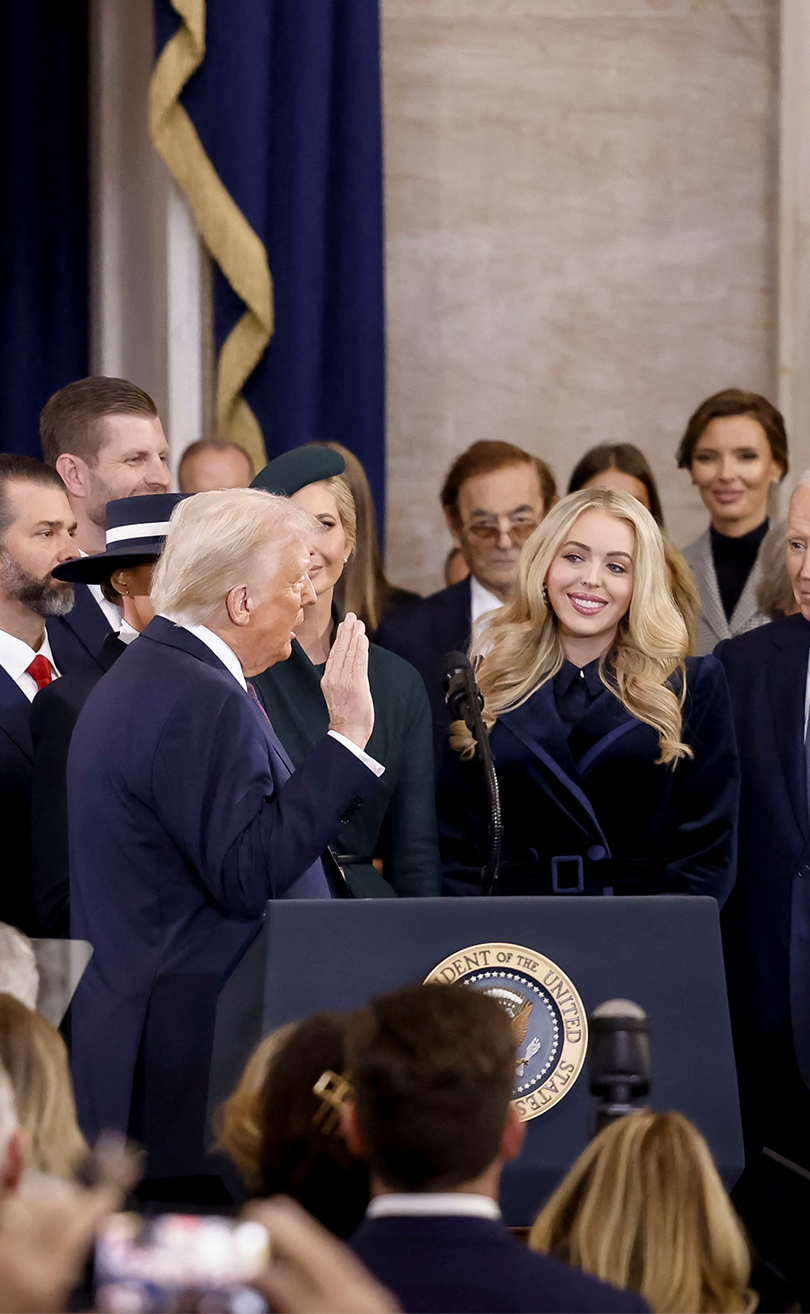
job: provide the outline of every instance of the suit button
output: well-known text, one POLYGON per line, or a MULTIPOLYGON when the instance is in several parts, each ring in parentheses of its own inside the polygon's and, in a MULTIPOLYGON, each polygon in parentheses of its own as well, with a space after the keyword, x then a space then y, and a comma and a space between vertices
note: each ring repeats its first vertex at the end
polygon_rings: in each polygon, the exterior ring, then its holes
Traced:
POLYGON ((606 849, 601 845, 597 844, 590 847, 587 852, 588 859, 592 861, 602 861, 606 856, 606 849))

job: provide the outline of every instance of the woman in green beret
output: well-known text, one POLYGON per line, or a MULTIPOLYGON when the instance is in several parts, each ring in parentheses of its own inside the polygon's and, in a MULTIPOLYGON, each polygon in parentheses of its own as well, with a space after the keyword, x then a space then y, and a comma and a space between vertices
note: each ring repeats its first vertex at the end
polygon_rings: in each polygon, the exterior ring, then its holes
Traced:
MULTIPOLYGON (((345 871, 351 893, 358 898, 437 896, 441 890, 435 814, 431 714, 423 682, 412 665, 371 643, 369 653, 369 678, 375 709, 375 726, 365 751, 385 767, 381 791, 340 829, 338 860, 345 871)), ((252 679, 275 731, 296 767, 328 730, 328 712, 319 684, 340 617, 333 603, 334 589, 354 548, 356 528, 355 502, 342 475, 344 460, 338 453, 324 448, 301 447, 278 458, 257 475, 252 486, 288 496, 320 521, 324 531, 313 541, 309 571, 317 602, 305 610, 288 661, 276 664, 252 679)))

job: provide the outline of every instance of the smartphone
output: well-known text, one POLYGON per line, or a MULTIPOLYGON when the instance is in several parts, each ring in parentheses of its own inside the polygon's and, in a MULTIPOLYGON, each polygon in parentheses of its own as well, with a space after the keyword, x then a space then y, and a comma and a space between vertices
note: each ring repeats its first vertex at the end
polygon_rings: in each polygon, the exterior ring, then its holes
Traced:
POLYGON ((111 1314, 255 1314, 266 1314, 268 1306, 260 1294, 247 1285, 267 1267, 270 1257, 270 1237, 262 1224, 223 1217, 174 1214, 148 1215, 121 1213, 110 1216, 98 1237, 95 1250, 94 1279, 96 1309, 111 1314))

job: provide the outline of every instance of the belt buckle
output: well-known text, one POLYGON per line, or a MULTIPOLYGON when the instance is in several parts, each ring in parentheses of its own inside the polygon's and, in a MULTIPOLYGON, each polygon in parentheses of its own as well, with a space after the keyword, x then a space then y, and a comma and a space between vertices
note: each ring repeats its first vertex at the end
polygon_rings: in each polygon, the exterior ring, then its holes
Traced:
POLYGON ((584 893, 584 869, 582 855, 556 855, 551 858, 551 881, 552 893, 561 895, 580 894, 584 893), (560 880, 561 870, 562 864, 573 864, 576 871, 576 884, 564 883, 561 887, 560 880))

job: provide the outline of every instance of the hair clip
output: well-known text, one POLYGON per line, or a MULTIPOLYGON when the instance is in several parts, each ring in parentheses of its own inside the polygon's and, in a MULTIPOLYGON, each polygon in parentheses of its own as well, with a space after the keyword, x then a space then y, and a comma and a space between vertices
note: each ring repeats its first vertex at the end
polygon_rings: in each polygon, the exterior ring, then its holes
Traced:
POLYGON ((313 1125, 318 1126, 325 1135, 331 1135, 340 1127, 341 1112, 345 1104, 352 1100, 354 1093, 353 1088, 346 1074, 339 1075, 327 1068, 321 1075, 311 1091, 322 1102, 312 1118, 313 1125))

